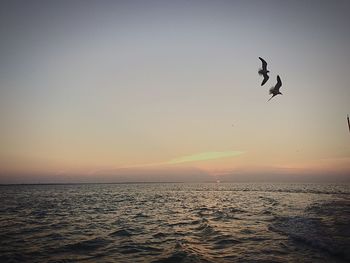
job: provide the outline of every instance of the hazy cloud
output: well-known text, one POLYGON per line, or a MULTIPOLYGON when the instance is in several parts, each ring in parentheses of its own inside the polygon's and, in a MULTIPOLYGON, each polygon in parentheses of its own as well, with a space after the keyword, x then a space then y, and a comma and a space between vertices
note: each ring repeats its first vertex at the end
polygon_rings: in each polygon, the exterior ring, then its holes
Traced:
POLYGON ((230 157, 238 156, 244 153, 245 152, 239 151, 225 151, 223 152, 206 152, 190 155, 182 156, 171 160, 166 163, 171 164, 177 164, 190 162, 203 161, 208 160, 212 160, 230 157))

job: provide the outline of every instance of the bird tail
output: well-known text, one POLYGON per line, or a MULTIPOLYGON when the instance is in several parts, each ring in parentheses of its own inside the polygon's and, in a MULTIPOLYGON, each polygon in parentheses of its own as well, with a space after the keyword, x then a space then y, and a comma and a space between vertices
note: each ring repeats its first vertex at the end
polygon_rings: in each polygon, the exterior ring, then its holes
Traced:
POLYGON ((274 96, 274 95, 267 101, 267 102, 271 100, 274 96))

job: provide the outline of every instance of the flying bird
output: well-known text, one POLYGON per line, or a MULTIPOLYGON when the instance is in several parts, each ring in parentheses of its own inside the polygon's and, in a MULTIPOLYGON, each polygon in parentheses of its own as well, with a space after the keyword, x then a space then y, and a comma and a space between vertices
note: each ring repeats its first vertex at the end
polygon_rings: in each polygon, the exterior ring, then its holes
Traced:
POLYGON ((261 84, 262 87, 266 82, 267 82, 269 78, 268 73, 271 71, 267 70, 267 63, 263 58, 259 57, 259 59, 260 59, 262 63, 262 67, 263 68, 259 69, 258 74, 263 76, 264 78, 261 84))
POLYGON ((278 74, 277 77, 277 82, 275 86, 273 88, 272 86, 269 93, 273 95, 272 96, 268 101, 269 101, 275 96, 279 94, 283 95, 282 94, 279 90, 281 88, 282 84, 281 80, 278 74))
POLYGON ((350 131, 350 124, 349 115, 347 115, 347 123, 348 121, 349 133, 350 131))

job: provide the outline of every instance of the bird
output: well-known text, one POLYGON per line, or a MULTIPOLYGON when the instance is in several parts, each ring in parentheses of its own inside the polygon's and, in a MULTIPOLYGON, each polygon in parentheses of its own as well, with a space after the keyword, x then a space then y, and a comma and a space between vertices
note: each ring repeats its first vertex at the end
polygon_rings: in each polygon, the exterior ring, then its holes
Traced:
POLYGON ((260 59, 262 63, 262 67, 263 68, 259 69, 258 74, 263 76, 264 78, 261 84, 262 87, 266 82, 267 82, 269 78, 268 73, 271 71, 267 70, 267 63, 263 58, 259 57, 259 59, 260 59))
POLYGON ((279 75, 277 75, 277 82, 275 86, 273 88, 272 86, 269 93, 273 95, 272 96, 268 101, 269 101, 275 96, 279 94, 283 95, 282 94, 279 90, 281 88, 282 84, 281 80, 279 75))
POLYGON ((348 121, 349 133, 350 131, 350 124, 349 115, 347 115, 347 123, 348 121))

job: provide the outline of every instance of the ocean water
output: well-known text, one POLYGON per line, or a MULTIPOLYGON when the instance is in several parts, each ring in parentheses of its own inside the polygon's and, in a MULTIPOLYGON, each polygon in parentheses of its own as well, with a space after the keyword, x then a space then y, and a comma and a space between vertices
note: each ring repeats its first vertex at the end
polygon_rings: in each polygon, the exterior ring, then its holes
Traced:
POLYGON ((188 184, 182 183, 160 184, 116 184, 28 185, 0 186, 0 262, 350 262, 350 185, 320 184, 266 184, 218 183, 188 184))

